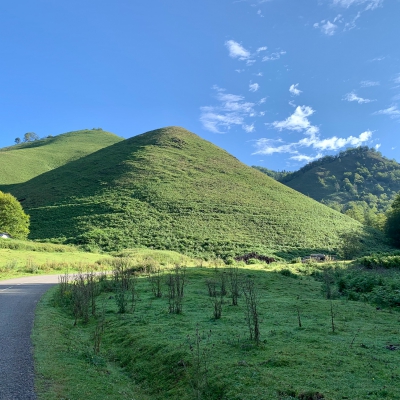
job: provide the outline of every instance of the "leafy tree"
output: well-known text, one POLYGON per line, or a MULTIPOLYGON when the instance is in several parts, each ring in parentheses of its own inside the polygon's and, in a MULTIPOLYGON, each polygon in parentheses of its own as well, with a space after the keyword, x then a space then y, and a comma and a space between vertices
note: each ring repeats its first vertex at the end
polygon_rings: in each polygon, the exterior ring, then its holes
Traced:
POLYGON ((39 140, 39 137, 36 133, 32 132, 28 132, 24 134, 24 142, 28 142, 32 141, 39 140))
POLYGON ((18 136, 16 139, 15 137, 15 143, 18 144, 22 141, 21 140, 18 136))
POLYGON ((4 193, 0 191, 0 230, 8 233, 12 236, 18 239, 26 239, 29 233, 29 216, 24 212, 22 207, 18 201, 15 197, 8 193, 4 193))
POLYGON ((400 193, 398 193, 395 199, 392 204, 390 209, 387 214, 387 218, 385 226, 385 231, 388 236, 393 242, 397 247, 400 247, 400 193))

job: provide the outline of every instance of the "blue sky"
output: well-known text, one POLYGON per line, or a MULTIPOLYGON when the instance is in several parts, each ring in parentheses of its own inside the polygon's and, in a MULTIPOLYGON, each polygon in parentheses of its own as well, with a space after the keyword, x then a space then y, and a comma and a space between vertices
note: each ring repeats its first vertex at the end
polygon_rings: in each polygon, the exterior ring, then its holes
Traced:
POLYGON ((99 127, 126 138, 160 127, 172 125, 182 126, 225 149, 249 165, 259 165, 278 170, 295 170, 316 157, 359 145, 375 146, 386 156, 400 161, 400 23, 400 0, 150 0, 144 1, 112 0, 59 1, 53 0, 17 1, 5 0, 0 3, 0 147, 12 145, 15 138, 32 131, 43 137, 85 128, 99 127))

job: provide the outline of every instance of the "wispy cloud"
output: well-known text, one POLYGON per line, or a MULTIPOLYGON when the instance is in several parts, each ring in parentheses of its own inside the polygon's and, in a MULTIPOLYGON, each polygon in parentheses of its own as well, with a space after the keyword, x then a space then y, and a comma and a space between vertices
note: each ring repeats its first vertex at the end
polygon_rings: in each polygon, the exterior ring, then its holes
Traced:
POLYGON ((343 7, 348 8, 354 5, 365 5, 365 10, 373 10, 383 5, 384 0, 334 0, 332 1, 333 5, 334 5, 343 7))
POLYGON ((258 53, 264 51, 266 51, 268 49, 267 46, 261 46, 263 47, 259 47, 256 51, 258 53))
POLYGON ((376 81, 365 80, 360 82, 360 86, 364 88, 366 87, 370 87, 379 86, 380 84, 380 82, 376 81))
POLYGON ((338 27, 336 24, 332 23, 328 20, 322 20, 321 22, 313 24, 314 28, 319 28, 324 35, 332 36, 334 35, 338 27))
POLYGON ((292 84, 289 89, 289 91, 292 95, 297 96, 301 94, 302 92, 302 91, 298 89, 298 85, 300 84, 296 83, 298 84, 292 84))
MULTIPOLYGON (((245 48, 242 44, 233 40, 229 40, 225 42, 225 45, 228 50, 230 57, 246 62, 246 65, 251 66, 261 57, 261 53, 267 51, 267 46, 260 47, 253 53, 249 50, 245 48)), ((273 53, 269 56, 264 56, 262 60, 264 61, 268 58, 272 60, 280 58, 281 55, 287 52, 279 52, 277 53, 273 53)))
POLYGON ((254 92, 258 91, 260 86, 259 85, 258 83, 253 83, 249 84, 249 91, 254 92))
POLYGON ((383 56, 378 56, 380 57, 376 57, 374 58, 369 60, 369 62, 377 62, 382 61, 387 57, 383 56))
POLYGON ((400 110, 397 105, 393 105, 385 109, 384 109, 374 112, 373 115, 386 115, 391 117, 392 118, 400 118, 400 110))
POLYGON ((351 102, 353 102, 355 101, 360 104, 369 103, 376 100, 374 100, 368 99, 357 96, 354 92, 350 92, 345 95, 343 99, 344 100, 351 102))
POLYGON ((251 55, 249 51, 245 49, 242 45, 237 42, 233 40, 230 40, 225 42, 225 46, 227 47, 229 52, 229 56, 233 58, 237 58, 241 60, 245 60, 249 59, 250 55, 251 55))
POLYGON ((244 124, 242 127, 245 132, 247 133, 251 133, 255 131, 255 127, 254 124, 248 125, 244 124))
POLYGON ((301 162, 307 162, 307 163, 322 157, 324 155, 321 153, 319 153, 315 156, 309 156, 302 154, 300 154, 290 157, 291 160, 293 160, 301 162))
POLYGON ((393 80, 394 83, 396 84, 400 84, 400 73, 398 74, 397 75, 393 80))
POLYGON ((361 16, 361 12, 358 12, 354 18, 349 22, 345 23, 344 31, 352 30, 352 29, 356 28, 356 22, 361 16))
POLYGON ((201 113, 200 120, 202 123, 204 128, 215 133, 222 133, 234 126, 240 126, 247 132, 251 132, 254 130, 254 126, 250 125, 245 122, 245 119, 249 117, 255 117, 256 113, 254 109, 255 103, 246 102, 244 96, 226 93, 225 89, 215 86, 213 88, 216 92, 216 98, 219 103, 217 106, 207 106, 201 107, 201 113))
POLYGON ((274 61, 280 59, 281 56, 286 54, 286 51, 277 51, 279 52, 275 52, 263 57, 262 60, 263 62, 268 61, 274 61))

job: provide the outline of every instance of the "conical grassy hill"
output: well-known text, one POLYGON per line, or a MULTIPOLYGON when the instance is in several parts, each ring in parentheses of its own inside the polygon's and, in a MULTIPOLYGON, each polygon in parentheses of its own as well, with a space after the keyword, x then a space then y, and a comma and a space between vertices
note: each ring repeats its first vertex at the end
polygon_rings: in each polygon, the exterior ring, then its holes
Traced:
POLYGON ((0 186, 25 182, 39 175, 96 151, 100 149, 111 145, 123 139, 111 133, 96 129, 94 130, 84 130, 67 133, 31 142, 23 143, 9 147, 0 149, 0 186))
MULTIPOLYGON (((99 247, 107 251, 141 246, 173 250, 188 254, 229 257, 251 251, 287 257, 312 251, 333 251, 340 245, 339 234, 346 231, 363 229, 359 223, 279 183, 260 172, 243 164, 222 149, 179 127, 168 127, 143 134, 117 143, 39 176, 26 183, 9 187, 10 191, 20 199, 25 209, 31 216, 31 239, 51 239, 82 244, 94 248, 99 247)), ((363 244, 369 249, 377 248, 382 237, 375 231, 363 232, 363 244)))

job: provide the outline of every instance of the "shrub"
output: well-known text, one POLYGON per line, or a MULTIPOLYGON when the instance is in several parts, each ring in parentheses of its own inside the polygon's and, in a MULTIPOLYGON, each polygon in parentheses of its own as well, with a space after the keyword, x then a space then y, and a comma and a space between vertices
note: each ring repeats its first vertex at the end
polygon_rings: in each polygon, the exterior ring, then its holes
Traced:
POLYGON ((19 239, 26 239, 29 233, 29 217, 23 210, 22 206, 15 197, 8 193, 4 193, 0 191, 0 231, 7 232, 13 237, 19 239))

